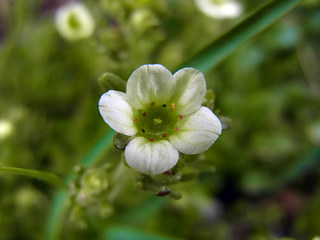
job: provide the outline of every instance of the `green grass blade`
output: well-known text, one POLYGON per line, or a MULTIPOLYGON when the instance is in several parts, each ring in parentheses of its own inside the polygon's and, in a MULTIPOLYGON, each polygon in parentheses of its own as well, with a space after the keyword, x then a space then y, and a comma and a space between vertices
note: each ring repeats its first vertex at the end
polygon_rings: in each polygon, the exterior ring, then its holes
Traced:
POLYGON ((65 190, 67 189, 67 186, 65 182, 61 179, 55 175, 51 173, 43 171, 34 170, 30 169, 19 168, 13 167, 0 167, 0 172, 2 172, 19 175, 31 177, 39 179, 47 182, 59 188, 61 188, 65 190))
POLYGON ((212 42, 195 55, 190 59, 181 65, 180 68, 188 66, 193 67, 203 72, 206 72, 216 65, 233 51, 240 45, 244 42, 263 30, 283 15, 293 8, 304 0, 271 0, 259 8, 242 21, 227 32, 212 42))

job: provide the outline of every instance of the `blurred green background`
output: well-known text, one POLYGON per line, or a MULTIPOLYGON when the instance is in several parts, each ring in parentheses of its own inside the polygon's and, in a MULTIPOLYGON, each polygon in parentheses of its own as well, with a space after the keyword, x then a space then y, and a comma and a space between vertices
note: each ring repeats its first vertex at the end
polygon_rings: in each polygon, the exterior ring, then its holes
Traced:
MULTIPOLYGON (((205 153, 199 156, 207 166, 213 166, 216 171, 202 171, 196 180, 175 185, 175 189, 183 195, 178 201, 168 197, 161 198, 134 188, 134 172, 127 167, 123 176, 130 175, 113 203, 104 203, 104 191, 92 203, 79 204, 70 191, 63 213, 58 222, 63 225, 59 231, 57 239, 202 239, 297 239, 309 239, 320 234, 320 63, 320 1, 310 0, 304 2, 274 24, 240 47, 222 62, 205 74, 207 86, 215 92, 215 113, 222 118, 232 118, 232 128, 223 132, 215 144, 205 153)), ((55 9, 69 1, 57 0, 0 0, 0 166, 11 166, 52 172, 64 178, 70 175, 74 169, 94 147, 98 141, 111 132, 98 113, 98 100, 103 92, 99 87, 97 80, 104 72, 111 72, 126 80, 134 69, 144 64, 159 63, 173 71, 187 59, 224 32, 265 1, 239 1, 245 10, 239 18, 225 20, 209 18, 196 8, 193 0, 84 0, 96 23, 94 34, 88 38, 77 41, 69 41, 61 37, 54 26, 55 9)), ((45 234, 53 223, 46 223, 52 216, 52 207, 57 205, 56 188, 36 179, 0 173, 0 240, 33 239, 45 240, 45 234)), ((76 171, 80 175, 88 169, 94 171, 107 162, 113 166, 106 166, 107 171, 115 172, 114 165, 121 160, 122 151, 108 147, 95 165, 76 171)), ((115 180, 112 185, 121 184, 115 180)))

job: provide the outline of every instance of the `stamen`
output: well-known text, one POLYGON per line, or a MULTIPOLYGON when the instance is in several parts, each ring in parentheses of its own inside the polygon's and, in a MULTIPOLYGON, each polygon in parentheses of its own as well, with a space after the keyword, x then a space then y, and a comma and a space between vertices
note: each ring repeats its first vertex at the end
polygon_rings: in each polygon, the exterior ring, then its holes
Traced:
POLYGON ((135 117, 134 122, 137 123, 138 121, 137 117, 136 119, 135 117))
POLYGON ((146 112, 145 111, 142 115, 142 116, 146 116, 146 112))
POLYGON ((171 106, 174 111, 175 109, 175 103, 172 103, 171 106))
POLYGON ((178 131, 180 129, 177 127, 176 126, 175 131, 178 131))
POLYGON ((152 108, 155 104, 155 102, 152 102, 151 104, 152 108))
POLYGON ((151 141, 151 142, 155 140, 152 138, 150 138, 149 141, 151 141))
POLYGON ((161 105, 164 107, 166 107, 166 104, 161 105))
POLYGON ((166 137, 168 136, 165 134, 160 135, 165 138, 166 137))
POLYGON ((179 115, 179 119, 183 119, 183 115, 179 115))
POLYGON ((144 133, 145 133, 145 130, 143 129, 140 130, 144 133))
POLYGON ((165 172, 164 173, 164 174, 169 175, 173 176, 172 175, 174 174, 169 170, 165 172))

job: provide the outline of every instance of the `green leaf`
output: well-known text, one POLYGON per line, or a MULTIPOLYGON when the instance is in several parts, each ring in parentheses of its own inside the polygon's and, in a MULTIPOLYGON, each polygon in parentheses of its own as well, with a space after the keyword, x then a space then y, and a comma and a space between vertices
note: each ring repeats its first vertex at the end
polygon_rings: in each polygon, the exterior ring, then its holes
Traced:
POLYGON ((59 188, 61 188, 65 190, 67 189, 67 186, 65 182, 61 179, 55 175, 51 173, 42 171, 28 169, 12 167, 0 167, 0 172, 2 172, 19 175, 31 177, 39 179, 47 182, 59 188))
POLYGON ((180 68, 187 66, 193 67, 203 72, 206 72, 216 65, 222 60, 226 57, 244 42, 263 30, 287 12, 303 1, 304 0, 271 0, 259 8, 238 24, 221 36, 216 39, 208 45, 201 50, 186 62, 182 64, 180 68))

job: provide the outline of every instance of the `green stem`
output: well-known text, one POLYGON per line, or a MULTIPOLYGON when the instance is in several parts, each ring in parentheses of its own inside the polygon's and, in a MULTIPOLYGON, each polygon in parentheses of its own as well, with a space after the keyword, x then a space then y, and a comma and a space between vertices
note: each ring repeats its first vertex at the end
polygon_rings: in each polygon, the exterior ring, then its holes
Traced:
POLYGON ((60 178, 54 174, 48 172, 35 170, 29 169, 20 168, 12 167, 0 167, 0 172, 2 172, 19 175, 31 177, 39 179, 47 182, 57 187, 62 189, 67 190, 67 186, 65 182, 60 178))

